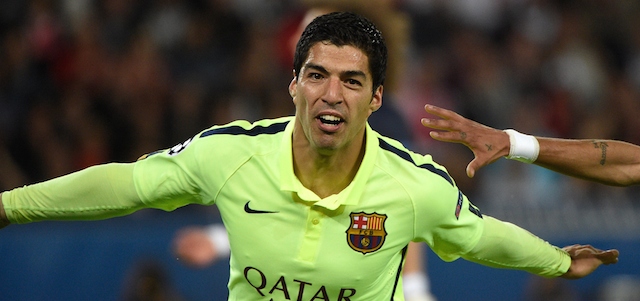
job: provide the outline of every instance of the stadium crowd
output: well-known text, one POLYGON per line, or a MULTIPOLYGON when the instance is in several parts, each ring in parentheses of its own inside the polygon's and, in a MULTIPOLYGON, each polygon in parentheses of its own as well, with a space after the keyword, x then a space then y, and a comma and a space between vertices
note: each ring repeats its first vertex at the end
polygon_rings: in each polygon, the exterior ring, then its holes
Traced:
MULTIPOLYGON (((136 160, 141 154, 175 145, 208 126, 238 119, 253 120, 292 114, 294 108, 286 89, 292 77, 291 40, 308 4, 332 0, 28 0, 2 0, 0 8, 0 191, 51 178, 99 163, 136 160)), ((512 221, 543 236, 571 235, 571 229, 606 236, 640 233, 640 189, 609 187, 573 179, 533 166, 502 161, 487 167, 472 179, 465 177, 465 166, 474 156, 463 146, 434 141, 420 123, 425 103, 438 105, 495 128, 514 128, 529 134, 570 138, 609 138, 640 144, 640 18, 640 1, 575 0, 376 0, 374 4, 399 10, 407 16, 411 27, 410 46, 406 51, 406 63, 393 101, 383 103, 397 108, 410 126, 414 150, 434 155, 435 160, 445 165, 460 187, 479 207, 499 218, 512 221)))
MULTIPOLYGON (((308 3, 323 1, 175 0, 149 1, 108 0, 28 1, 9 0, 0 2, 0 170, 0 188, 5 189, 54 177, 98 163, 135 160, 141 154, 175 145, 206 127, 240 118, 249 120, 293 114, 293 107, 285 88, 291 78, 290 39, 308 3)), ((635 188, 611 188, 565 177, 537 168, 504 162, 486 169, 473 179, 466 178, 463 168, 473 155, 462 146, 433 141, 420 123, 425 102, 452 109, 467 117, 496 128, 514 128, 530 134, 572 138, 612 138, 640 144, 640 29, 636 16, 640 10, 640 4, 633 1, 507 0, 382 0, 375 3, 406 13, 411 26, 411 46, 406 50, 407 62, 393 103, 386 102, 401 111, 412 130, 413 146, 418 152, 429 153, 446 166, 462 188, 481 206, 495 210, 518 207, 555 208, 562 206, 632 206, 640 191, 635 188)))

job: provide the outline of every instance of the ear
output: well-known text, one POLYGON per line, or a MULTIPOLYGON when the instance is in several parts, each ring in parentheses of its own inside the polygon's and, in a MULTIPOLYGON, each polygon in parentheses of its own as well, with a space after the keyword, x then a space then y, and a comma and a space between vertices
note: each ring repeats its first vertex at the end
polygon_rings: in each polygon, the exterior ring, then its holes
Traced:
POLYGON ((297 91, 297 78, 294 74, 294 76, 292 80, 289 85, 289 88, 288 88, 290 96, 293 98, 295 98, 297 91))
POLYGON ((373 95, 372 99, 370 103, 370 107, 371 113, 375 112, 376 111, 380 108, 382 104, 383 87, 384 86, 380 85, 373 94, 373 95))

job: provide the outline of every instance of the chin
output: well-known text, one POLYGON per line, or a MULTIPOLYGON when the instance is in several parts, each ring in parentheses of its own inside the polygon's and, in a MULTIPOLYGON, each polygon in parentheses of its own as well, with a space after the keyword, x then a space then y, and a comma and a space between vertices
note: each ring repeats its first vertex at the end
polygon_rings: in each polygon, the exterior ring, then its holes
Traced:
POLYGON ((322 138, 315 141, 315 146, 317 150, 321 153, 325 153, 334 152, 339 149, 338 144, 334 139, 322 139, 322 138))

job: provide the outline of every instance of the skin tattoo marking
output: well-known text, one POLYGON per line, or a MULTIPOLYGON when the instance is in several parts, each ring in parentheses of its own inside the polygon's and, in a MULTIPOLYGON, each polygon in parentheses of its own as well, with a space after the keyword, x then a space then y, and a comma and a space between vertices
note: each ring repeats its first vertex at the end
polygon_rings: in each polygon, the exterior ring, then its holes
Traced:
POLYGON ((606 156, 607 148, 608 146, 606 142, 597 141, 593 141, 594 148, 598 148, 601 149, 602 153, 601 156, 600 165, 605 165, 606 161, 606 156))
POLYGON ((461 140, 465 140, 467 136, 466 132, 460 132, 460 134, 461 140))
POLYGON ((487 151, 491 151, 492 149, 492 145, 490 144, 485 144, 486 148, 487 146, 487 151))

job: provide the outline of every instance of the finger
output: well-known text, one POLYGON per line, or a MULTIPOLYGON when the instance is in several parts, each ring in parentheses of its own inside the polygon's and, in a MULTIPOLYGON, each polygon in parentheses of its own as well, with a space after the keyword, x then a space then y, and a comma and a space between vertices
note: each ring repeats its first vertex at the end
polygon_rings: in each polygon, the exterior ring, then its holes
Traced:
POLYGON ((460 132, 445 132, 431 131, 429 133, 432 138, 437 140, 447 142, 464 143, 463 137, 462 137, 460 132))
POLYGON ((444 119, 458 119, 462 116, 450 110, 445 109, 434 105, 429 104, 425 104, 425 111, 430 114, 438 116, 444 119))
POLYGON ((594 247, 590 245, 583 245, 585 246, 580 246, 576 247, 574 257, 577 258, 596 258, 600 259, 600 257, 605 258, 611 255, 607 254, 604 254, 607 252, 594 247))
POLYGON ((595 255, 598 259, 602 261, 602 263, 606 265, 610 264, 614 264, 618 262, 619 252, 618 250, 612 249, 614 250, 609 250, 600 252, 595 255))
POLYGON ((581 246, 577 244, 573 244, 575 245, 566 246, 561 249, 565 251, 567 251, 565 252, 571 253, 571 251, 577 247, 581 246))
POLYGON ((469 178, 473 178, 475 174, 476 170, 473 166, 473 161, 467 165, 466 170, 467 175, 469 178))
POLYGON ((421 122, 423 126, 435 129, 444 130, 452 130, 451 122, 447 121, 449 120, 442 119, 421 118, 421 122))
POLYGON ((592 254, 595 254, 599 252, 602 252, 602 250, 599 250, 590 245, 579 245, 575 247, 575 252, 577 256, 581 255, 585 255, 588 256, 592 254))
POLYGON ((580 245, 573 245, 573 246, 562 248, 571 254, 572 258, 595 258, 599 260, 604 264, 613 264, 618 262, 619 251, 614 249, 605 251, 595 248, 589 245, 584 246, 580 245))
POLYGON ((467 175, 471 178, 475 175, 476 171, 480 169, 483 165, 479 160, 478 157, 476 157, 468 164, 467 169, 467 175))

